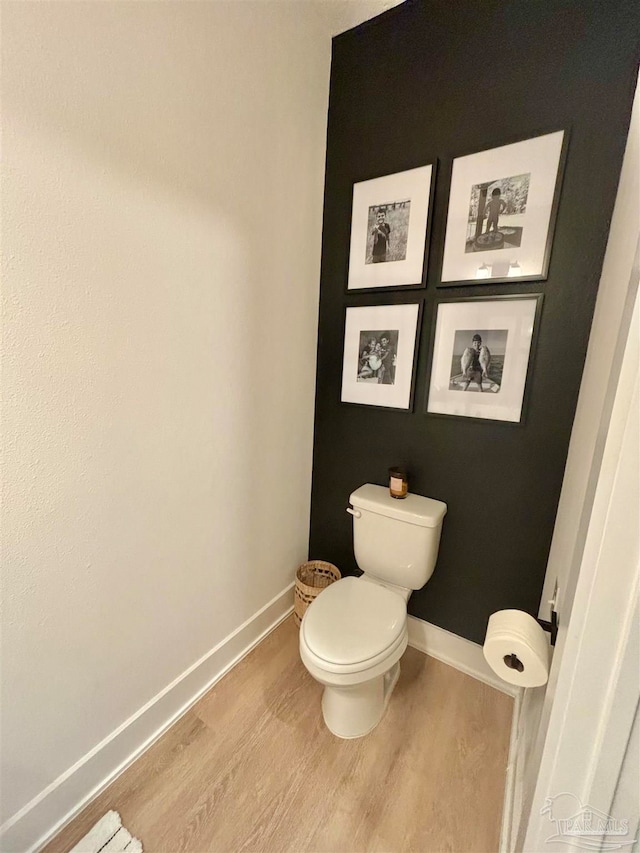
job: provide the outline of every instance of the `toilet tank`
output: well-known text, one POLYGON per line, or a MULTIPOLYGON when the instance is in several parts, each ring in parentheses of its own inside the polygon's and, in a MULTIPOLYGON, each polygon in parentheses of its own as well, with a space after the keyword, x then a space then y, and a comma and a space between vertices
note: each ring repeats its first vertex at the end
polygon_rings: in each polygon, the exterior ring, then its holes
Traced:
POLYGON ((354 552, 357 564, 363 572, 380 580, 412 590, 420 589, 431 577, 436 564, 443 518, 447 510, 446 504, 440 501, 412 494, 401 500, 390 497, 389 488, 368 484, 354 491, 350 497, 353 513, 354 552))

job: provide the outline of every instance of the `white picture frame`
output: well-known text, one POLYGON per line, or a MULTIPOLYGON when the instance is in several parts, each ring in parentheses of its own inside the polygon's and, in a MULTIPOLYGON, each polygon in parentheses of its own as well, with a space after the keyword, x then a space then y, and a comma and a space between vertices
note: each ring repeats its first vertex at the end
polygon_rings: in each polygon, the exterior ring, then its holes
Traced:
POLYGON ((434 169, 433 163, 424 166, 354 184, 347 291, 405 287, 423 287, 427 235, 429 231, 434 169), (383 229, 379 228, 378 217, 384 215, 383 229))
POLYGON ((341 400, 345 402, 394 409, 411 410, 413 403, 419 325, 422 311, 422 303, 346 307, 341 400))
POLYGON ((566 153, 567 131, 560 130, 522 141, 456 158, 453 163, 440 286, 452 286, 461 284, 508 283, 546 279, 547 275, 566 153))
POLYGON ((426 409, 427 413, 517 423, 522 422, 525 394, 534 334, 538 329, 542 300, 541 293, 441 301, 436 306, 434 341, 426 409))

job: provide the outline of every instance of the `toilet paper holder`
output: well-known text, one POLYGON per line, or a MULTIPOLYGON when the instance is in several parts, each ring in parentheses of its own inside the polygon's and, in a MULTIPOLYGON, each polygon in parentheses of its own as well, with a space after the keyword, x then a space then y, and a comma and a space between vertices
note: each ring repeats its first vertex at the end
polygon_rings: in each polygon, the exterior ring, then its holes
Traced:
POLYGON ((555 647, 558 630, 558 620, 557 613, 553 608, 551 611, 551 620, 549 621, 538 618, 536 620, 541 627, 546 631, 550 633, 550 644, 555 647))
POLYGON ((519 672, 524 672, 524 664, 520 660, 515 653, 504 655, 503 660, 506 666, 519 672))
POLYGON ((558 630, 558 615, 556 610, 556 606, 558 599, 558 581, 556 580, 552 599, 548 601, 550 608, 551 619, 549 621, 538 618, 536 620, 541 627, 546 631, 550 633, 550 645, 555 647, 558 630))

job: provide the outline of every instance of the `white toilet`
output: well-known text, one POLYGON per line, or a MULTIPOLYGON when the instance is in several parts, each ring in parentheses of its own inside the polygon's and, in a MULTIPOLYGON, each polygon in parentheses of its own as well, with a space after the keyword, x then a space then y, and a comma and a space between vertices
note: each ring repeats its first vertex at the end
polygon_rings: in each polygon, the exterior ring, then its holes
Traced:
POLYGON ((318 596, 305 613, 300 630, 300 652, 302 661, 312 676, 324 686, 322 708, 325 722, 331 733, 343 738, 361 737, 371 731, 381 719, 400 672, 400 659, 408 644, 407 601, 412 591, 421 588, 429 580, 435 567, 446 503, 412 494, 401 500, 391 498, 388 488, 367 484, 352 493, 348 510, 353 516, 354 548, 357 564, 364 573, 360 578, 347 577, 329 586, 318 596))

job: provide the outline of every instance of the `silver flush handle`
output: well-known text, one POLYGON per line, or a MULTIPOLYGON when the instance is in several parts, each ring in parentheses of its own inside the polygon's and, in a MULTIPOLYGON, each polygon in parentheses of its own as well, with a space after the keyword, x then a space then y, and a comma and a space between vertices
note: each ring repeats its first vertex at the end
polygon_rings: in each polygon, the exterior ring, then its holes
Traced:
POLYGON ((359 510, 355 510, 350 507, 348 507, 346 511, 352 515, 356 518, 360 518, 361 517, 361 513, 359 510))

